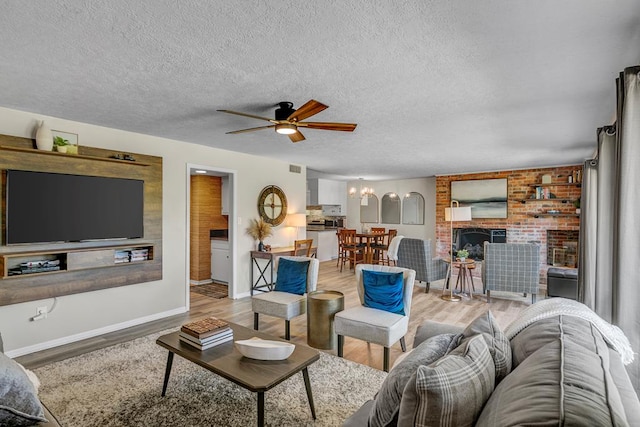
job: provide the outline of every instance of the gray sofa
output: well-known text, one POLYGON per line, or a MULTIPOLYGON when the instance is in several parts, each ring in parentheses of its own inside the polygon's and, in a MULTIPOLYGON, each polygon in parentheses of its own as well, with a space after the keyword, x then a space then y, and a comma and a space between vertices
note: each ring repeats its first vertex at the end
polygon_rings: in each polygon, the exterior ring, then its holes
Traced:
POLYGON ((28 376, 26 372, 19 364, 8 357, 4 354, 2 336, 0 335, 0 386, 0 426, 10 426, 17 425, 21 426, 32 425, 40 427, 59 427, 60 425, 56 419, 40 401, 37 396, 37 391, 28 376))
POLYGON ((582 304, 561 298, 540 301, 527 308, 518 319, 502 332, 489 311, 464 328, 427 321, 417 329, 412 352, 400 356, 373 400, 367 402, 345 422, 344 426, 474 425, 479 426, 552 425, 640 426, 640 403, 624 367, 623 360, 633 356, 628 342, 618 329, 604 322, 582 304))

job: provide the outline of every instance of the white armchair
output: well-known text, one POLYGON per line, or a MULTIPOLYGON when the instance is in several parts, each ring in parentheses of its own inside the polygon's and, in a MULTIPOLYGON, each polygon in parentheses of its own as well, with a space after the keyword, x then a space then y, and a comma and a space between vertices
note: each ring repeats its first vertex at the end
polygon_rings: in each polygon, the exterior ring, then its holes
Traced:
POLYGON ((280 260, 285 259, 298 262, 305 261, 309 261, 306 284, 306 293, 300 294, 285 292, 276 290, 252 296, 252 309, 254 313, 254 330, 259 330, 259 314, 263 314, 285 319, 285 339, 290 340, 290 319, 306 313, 307 302, 306 299, 306 294, 316 290, 319 267, 319 261, 315 258, 295 256, 283 256, 276 259, 275 274, 275 279, 276 287, 278 287, 278 272, 280 265, 280 260))
POLYGON ((402 350, 406 352, 406 344, 403 336, 407 334, 414 283, 416 272, 410 269, 380 265, 361 264, 356 266, 356 275, 357 289, 361 305, 357 307, 349 309, 336 313, 334 320, 335 331, 338 336, 338 356, 343 357, 344 335, 384 346, 383 370, 389 372, 389 349, 395 342, 400 341, 402 350), (404 315, 365 306, 363 275, 364 270, 396 273, 403 272, 402 298, 404 307, 404 315))

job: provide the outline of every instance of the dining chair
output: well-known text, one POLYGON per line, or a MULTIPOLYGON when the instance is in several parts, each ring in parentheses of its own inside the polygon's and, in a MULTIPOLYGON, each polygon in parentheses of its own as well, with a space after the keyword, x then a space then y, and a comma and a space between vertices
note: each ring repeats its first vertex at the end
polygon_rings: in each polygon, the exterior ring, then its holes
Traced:
POLYGON ((339 255, 340 271, 342 272, 344 264, 348 261, 350 265, 355 267, 357 264, 362 262, 362 257, 364 254, 364 248, 359 243, 356 235, 357 233, 355 229, 342 229, 340 232, 339 238, 342 242, 341 248, 339 255))
POLYGON ((376 260, 378 264, 387 265, 391 265, 391 261, 388 257, 388 251, 390 243, 397 234, 397 229, 389 229, 388 233, 384 234, 380 242, 376 242, 373 246, 374 252, 375 250, 374 260, 376 260))
POLYGON ((356 282, 360 305, 336 313, 334 319, 334 329, 338 337, 338 356, 343 357, 344 337, 347 336, 383 346, 383 370, 388 372, 390 347, 399 341, 403 352, 407 350, 404 337, 408 331, 408 327, 415 276, 415 270, 395 267, 365 264, 361 264, 356 267, 356 282), (401 277, 395 277, 399 272, 401 277))
POLYGON ((318 278, 319 260, 315 258, 290 256, 276 257, 275 289, 271 291, 251 296, 252 308, 254 315, 254 330, 259 330, 259 313, 285 319, 285 339, 290 340, 290 319, 305 314, 307 306, 306 295, 316 290, 318 278))
POLYGON ((313 239, 304 239, 300 240, 294 240, 294 256, 302 256, 311 257, 313 239))

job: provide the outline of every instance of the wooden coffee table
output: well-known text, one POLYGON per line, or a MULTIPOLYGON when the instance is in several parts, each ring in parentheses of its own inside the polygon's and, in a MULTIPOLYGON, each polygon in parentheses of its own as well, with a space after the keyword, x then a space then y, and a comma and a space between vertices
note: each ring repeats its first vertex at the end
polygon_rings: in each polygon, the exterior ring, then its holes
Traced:
MULTIPOLYGON (((242 355, 231 341, 215 347, 202 351, 180 341, 178 331, 158 337, 156 343, 169 351, 166 367, 162 392, 162 396, 165 396, 173 361, 174 353, 204 368, 257 394, 257 410, 258 426, 264 426, 264 402, 265 392, 302 370, 307 395, 313 420, 316 419, 311 387, 307 367, 319 359, 319 352, 309 347, 298 344, 290 357, 284 360, 274 361, 264 361, 247 358, 242 355)), ((257 337, 268 340, 284 341, 278 338, 229 322, 233 332, 234 340, 243 340, 257 337)))

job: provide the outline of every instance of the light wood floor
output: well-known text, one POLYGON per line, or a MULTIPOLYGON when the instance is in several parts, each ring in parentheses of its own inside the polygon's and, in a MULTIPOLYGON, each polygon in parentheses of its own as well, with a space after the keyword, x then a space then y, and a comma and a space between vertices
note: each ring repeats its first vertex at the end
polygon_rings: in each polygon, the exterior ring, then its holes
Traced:
MULTIPOLYGON (((214 299, 191 292, 191 307, 190 312, 62 346, 23 356, 15 360, 31 369, 81 354, 170 328, 179 326, 186 322, 210 316, 214 316, 253 328, 253 316, 250 297, 237 300, 226 299, 214 299)), ((463 326, 481 314, 490 309, 501 327, 506 327, 525 308, 531 304, 531 298, 521 295, 493 292, 491 304, 487 304, 484 295, 477 296, 473 299, 464 299, 459 302, 448 302, 441 299, 443 281, 433 283, 429 293, 424 293, 424 283, 419 283, 414 287, 408 335, 406 337, 407 348, 412 348, 416 327, 427 319, 463 326)), ((318 290, 336 290, 345 294, 345 309, 359 304, 355 283, 355 273, 346 269, 341 274, 334 261, 327 261, 320 264, 318 290)), ((350 360, 382 370, 382 347, 345 336, 344 357, 350 360)), ((260 330, 278 336, 284 336, 284 323, 282 319, 265 316, 260 316, 260 330)), ((299 316, 291 321, 291 342, 306 344, 306 316, 299 316)), ((390 364, 401 354, 400 344, 396 343, 391 350, 390 364)), ((336 350, 328 350, 326 352, 336 355, 336 350)), ((481 284, 476 282, 476 289, 481 290, 481 284)))

